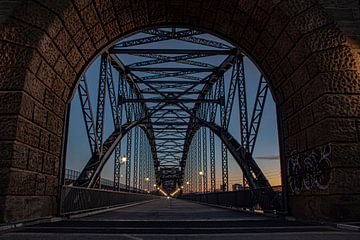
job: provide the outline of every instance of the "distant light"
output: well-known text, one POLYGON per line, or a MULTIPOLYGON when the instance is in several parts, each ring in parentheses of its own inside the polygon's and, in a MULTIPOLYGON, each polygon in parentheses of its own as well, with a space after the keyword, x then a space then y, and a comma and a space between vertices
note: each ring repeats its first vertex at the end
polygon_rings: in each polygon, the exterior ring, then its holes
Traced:
POLYGON ((201 170, 199 173, 200 176, 203 176, 204 174, 203 170, 202 172, 201 170))
POLYGON ((155 184, 152 186, 157 187, 157 185, 155 184))
POLYGON ((167 196, 167 200, 171 199, 169 198, 171 197, 167 196))
POLYGON ((184 186, 181 186, 181 189, 184 189, 184 186))
POLYGON ((145 181, 149 181, 151 180, 147 177, 146 176, 145 181))
POLYGON ((188 185, 191 183, 188 181, 185 183, 188 185))
POLYGON ((123 163, 127 162, 127 157, 126 156, 122 156, 121 159, 122 164, 123 163))

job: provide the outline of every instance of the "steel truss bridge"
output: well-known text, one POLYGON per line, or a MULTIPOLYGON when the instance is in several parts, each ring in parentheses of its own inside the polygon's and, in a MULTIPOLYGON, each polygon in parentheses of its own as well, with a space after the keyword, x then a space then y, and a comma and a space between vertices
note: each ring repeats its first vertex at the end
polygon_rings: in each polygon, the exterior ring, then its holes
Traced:
POLYGON ((78 90, 91 153, 91 157, 73 185, 82 187, 93 188, 99 184, 100 174, 107 161, 114 155, 114 190, 119 190, 121 165, 126 165, 125 183, 127 188, 150 189, 153 185, 168 193, 181 189, 181 192, 214 192, 216 187, 215 154, 215 135, 221 139, 221 170, 223 191, 228 191, 228 153, 230 153, 241 168, 246 184, 253 189, 265 188, 268 196, 273 194, 269 183, 252 156, 255 146, 264 107, 269 88, 264 78, 260 77, 254 109, 249 113, 246 95, 246 76, 244 66, 244 56, 239 49, 225 42, 214 39, 200 31, 190 29, 170 28, 157 28, 144 31, 129 39, 124 40, 108 48, 101 56, 98 83, 96 109, 93 109, 86 75, 81 76, 78 90), (236 97, 238 96, 239 116, 232 116, 239 119, 240 143, 228 130, 236 97), (104 135, 105 123, 105 104, 112 113, 113 131, 106 139, 104 135), (126 135, 126 163, 122 162, 121 141, 126 135), (177 47, 181 41, 181 47, 190 46, 184 50, 177 47))

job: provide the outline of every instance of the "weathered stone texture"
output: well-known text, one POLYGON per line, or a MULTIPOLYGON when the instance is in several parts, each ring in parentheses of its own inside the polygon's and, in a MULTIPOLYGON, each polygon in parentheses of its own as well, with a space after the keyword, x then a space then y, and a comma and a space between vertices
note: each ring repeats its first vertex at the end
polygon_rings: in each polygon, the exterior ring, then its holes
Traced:
POLYGON ((357 216, 359 197, 347 195, 357 186, 345 187, 344 183, 357 180, 359 161, 360 123, 359 118, 360 70, 360 52, 359 5, 357 1, 339 0, 335 1, 297 0, 272 1, 268 0, 228 0, 224 1, 176 0, 117 0, 92 0, 70 1, 47 0, 43 1, 29 1, 13 6, 16 11, 10 11, 0 31, 0 157, 0 190, 0 208, 6 206, 5 211, 0 213, 0 220, 16 220, 36 218, 55 214, 57 181, 63 132, 65 109, 78 78, 95 57, 105 46, 129 33, 151 25, 181 24, 207 30, 225 37, 236 44, 258 64, 271 87, 277 105, 282 128, 281 133, 285 158, 296 152, 303 153, 328 143, 332 144, 333 181, 330 188, 321 192, 310 192, 290 197, 290 212, 297 216, 324 218, 339 218, 357 216), (338 183, 343 175, 350 176, 345 182, 338 183), (344 166, 356 169, 346 173, 344 166))

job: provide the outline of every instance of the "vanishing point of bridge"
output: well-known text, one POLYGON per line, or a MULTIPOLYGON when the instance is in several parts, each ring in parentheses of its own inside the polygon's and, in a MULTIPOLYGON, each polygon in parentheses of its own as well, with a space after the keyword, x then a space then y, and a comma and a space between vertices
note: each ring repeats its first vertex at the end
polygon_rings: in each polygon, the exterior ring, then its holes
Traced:
POLYGON ((360 120, 360 61, 359 2, 341 0, 328 2, 313 0, 291 1, 260 0, 256 1, 233 0, 213 1, 113 0, 17 1, 0 1, 1 46, 0 97, 0 221, 6 229, 14 227, 14 223, 84 215, 111 207, 134 206, 87 218, 25 228, 10 237, 15 237, 81 231, 97 234, 109 228, 108 234, 135 234, 131 229, 139 229, 139 235, 169 234, 187 229, 194 234, 210 234, 213 222, 219 222, 219 234, 246 233, 262 228, 258 233, 305 231, 323 233, 336 238, 342 234, 333 226, 308 225, 261 217, 249 217, 242 213, 202 206, 190 201, 251 212, 260 212, 286 219, 299 219, 332 222, 347 221, 354 230, 360 217, 359 192, 360 120), (269 99, 275 103, 279 145, 281 186, 272 187, 260 159, 255 156, 263 121, 263 113, 269 99), (77 142, 88 146, 88 152, 81 155, 84 166, 74 179, 65 178, 70 118, 73 111, 82 112, 81 122, 87 136, 77 142), (241 191, 231 191, 230 170, 233 166, 239 167, 241 175, 241 191), (254 92, 249 92, 249 69, 246 64, 250 64, 259 74, 254 92), (113 163, 113 182, 104 185, 102 177, 109 162, 113 163), (190 208, 199 219, 192 219, 195 228, 184 223, 192 217, 190 208), (206 211, 224 215, 223 219, 208 215, 206 211), (124 223, 120 228, 112 222, 115 218, 124 223), (140 212, 134 219, 127 211, 140 212), (76 97, 80 106, 70 105, 76 97), (173 216, 168 226, 160 225, 173 216))

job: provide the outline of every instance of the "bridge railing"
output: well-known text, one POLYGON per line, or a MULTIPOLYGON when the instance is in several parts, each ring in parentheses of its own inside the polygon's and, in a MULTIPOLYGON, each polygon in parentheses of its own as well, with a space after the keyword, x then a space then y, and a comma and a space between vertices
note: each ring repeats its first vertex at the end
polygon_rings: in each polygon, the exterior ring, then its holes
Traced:
MULTIPOLYGON (((81 173, 82 172, 70 169, 66 169, 65 171, 64 180, 64 184, 66 185, 70 185, 76 180, 77 180, 81 173)), ((114 190, 114 181, 109 179, 104 178, 100 178, 100 184, 99 188, 106 190, 114 190)), ((119 191, 129 192, 140 193, 148 193, 144 190, 139 189, 131 187, 130 187, 127 189, 125 184, 119 183, 119 191)))
POLYGON ((270 188, 246 189, 238 191, 228 192, 197 193, 184 194, 178 198, 182 199, 215 205, 217 205, 242 209, 254 211, 255 210, 260 210, 265 212, 269 212, 277 214, 283 212, 284 212, 284 205, 282 199, 282 192, 276 190, 281 189, 281 186, 270 188))
POLYGON ((60 215, 68 215, 75 214, 107 208, 114 207, 129 203, 138 202, 159 198, 160 197, 155 195, 149 194, 133 193, 127 192, 121 192, 98 189, 83 188, 79 187, 69 186, 63 186, 62 190, 61 199, 61 204, 60 215))

